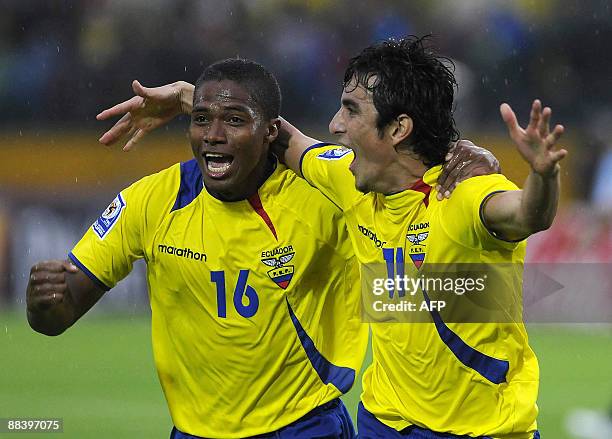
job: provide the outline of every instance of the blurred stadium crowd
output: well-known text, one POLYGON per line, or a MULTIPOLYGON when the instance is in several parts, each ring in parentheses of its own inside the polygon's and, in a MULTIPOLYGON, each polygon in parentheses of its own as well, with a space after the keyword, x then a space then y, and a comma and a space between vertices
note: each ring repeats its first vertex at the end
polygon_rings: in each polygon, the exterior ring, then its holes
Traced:
MULTIPOLYGON (((96 112, 131 95, 129 84, 136 78, 149 87, 181 79, 193 82, 206 65, 221 58, 240 56, 261 62, 277 75, 283 91, 283 114, 322 133, 337 107, 344 68, 348 59, 372 41, 409 34, 433 34, 432 45, 455 62, 458 81, 457 118, 460 133, 484 146, 496 146, 505 135, 497 108, 502 101, 510 101, 524 121, 531 100, 537 96, 554 109, 554 119, 566 125, 571 156, 565 165, 563 209, 552 231, 535 240, 529 251, 533 261, 612 261, 612 236, 608 211, 612 211, 612 99, 612 57, 606 56, 612 36, 612 17, 609 0, 434 1, 234 0, 85 0, 79 1, 3 0, 0 18, 0 254, 0 304, 19 304, 30 264, 44 257, 62 257, 118 190, 144 174, 137 165, 147 153, 128 159, 100 159, 96 138, 107 126, 95 121, 96 112), (70 161, 82 155, 83 162, 70 161)), ((145 303, 142 268, 123 288, 130 303, 145 303)), ((502 159, 502 167, 512 173, 514 152, 506 140, 492 150, 502 159)), ((178 152, 173 161, 189 158, 180 135, 174 135, 178 152)), ((167 154, 146 168, 148 172, 168 166, 167 154)))
POLYGON ((159 84, 178 79, 194 81, 204 66, 218 59, 238 55, 262 62, 278 76, 285 95, 284 112, 307 117, 310 122, 325 124, 331 111, 336 107, 340 89, 338 85, 348 58, 372 41, 408 34, 435 34, 434 45, 457 63, 460 85, 460 109, 462 129, 485 128, 498 122, 497 107, 501 99, 510 99, 521 109, 536 95, 543 97, 569 126, 584 121, 608 107, 609 95, 604 92, 612 76, 612 58, 599 56, 607 51, 612 32, 609 1, 594 0, 440 1, 415 0, 402 2, 386 0, 337 1, 331 0, 241 0, 209 1, 177 0, 129 0, 33 1, 3 0, 0 21, 0 78, 1 120, 5 126, 13 121, 52 124, 84 124, 104 105, 125 97, 131 80, 138 76, 145 84, 159 84))

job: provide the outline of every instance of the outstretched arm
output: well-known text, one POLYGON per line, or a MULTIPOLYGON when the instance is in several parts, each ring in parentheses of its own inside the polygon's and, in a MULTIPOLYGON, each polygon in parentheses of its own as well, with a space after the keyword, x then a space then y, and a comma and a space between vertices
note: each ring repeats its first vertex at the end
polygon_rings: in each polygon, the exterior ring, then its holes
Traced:
POLYGON ((121 116, 120 120, 110 129, 101 136, 99 141, 106 145, 112 145, 125 135, 129 137, 123 149, 127 152, 149 132, 168 123, 172 119, 181 114, 190 114, 192 108, 194 85, 181 81, 159 87, 151 88, 144 87, 136 80, 131 83, 135 96, 130 99, 103 111, 95 117, 99 120, 105 120, 116 117, 121 116))
MULTIPOLYGON (((178 115, 191 113, 193 104, 194 85, 183 81, 152 88, 143 87, 136 79, 131 85, 136 96, 103 111, 96 116, 97 120, 104 120, 121 116, 120 120, 100 137, 99 141, 106 145, 112 145, 125 135, 129 137, 123 149, 128 151, 149 132, 167 123, 178 115)), ((285 119, 281 118, 281 129, 278 137, 272 146, 279 159, 287 164, 292 169, 299 171, 299 161, 303 152, 310 146, 318 141, 303 134, 285 119)))
POLYGON ((69 261, 51 260, 36 264, 31 268, 29 281, 26 292, 27 316, 29 324, 36 331, 51 336, 60 334, 73 324, 101 298, 104 292, 95 285, 90 278, 77 267, 69 261))
POLYGON ((523 190, 503 192, 492 196, 483 208, 483 217, 486 227, 495 234, 508 240, 519 240, 539 231, 547 229, 552 223, 556 213, 560 189, 559 162, 568 154, 565 149, 554 150, 554 146, 565 130, 562 125, 556 125, 551 133, 549 127, 552 110, 548 107, 542 109, 541 101, 535 100, 532 105, 530 121, 525 129, 519 125, 515 114, 510 106, 505 103, 501 105, 500 110, 503 119, 507 126, 510 135, 523 159, 531 165, 531 171, 525 182, 523 190))
MULTIPOLYGON (((183 81, 152 88, 143 87, 136 79, 132 85, 135 96, 104 111, 96 116, 99 121, 121 116, 120 120, 98 140, 105 145, 112 145, 125 135, 129 137, 123 149, 127 152, 149 132, 167 123, 180 114, 191 114, 194 85, 183 81)), ((470 177, 500 172, 499 163, 491 153, 467 140, 460 140, 449 154, 439 179, 438 198, 448 197, 458 183, 470 177)), ((277 157, 290 168, 300 175, 300 159, 307 148, 321 141, 306 135, 286 120, 281 117, 281 128, 277 140, 272 144, 272 148, 277 157)))

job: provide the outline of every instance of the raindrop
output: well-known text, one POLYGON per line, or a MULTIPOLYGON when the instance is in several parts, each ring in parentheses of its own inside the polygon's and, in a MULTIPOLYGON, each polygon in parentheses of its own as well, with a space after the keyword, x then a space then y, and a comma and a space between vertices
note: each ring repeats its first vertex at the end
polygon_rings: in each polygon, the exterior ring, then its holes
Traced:
POLYGON ((187 72, 187 66, 184 66, 184 71, 187 72))
POLYGON ((58 54, 60 51, 60 47, 58 46, 60 45, 56 46, 58 54))
POLYGON ((8 333, 8 327, 9 326, 5 325, 5 333, 9 334, 8 333))
POLYGON ((19 136, 22 137, 23 135, 22 130, 19 130, 19 136))
POLYGON ((504 83, 507 87, 509 84, 509 80, 506 78, 504 78, 504 83))

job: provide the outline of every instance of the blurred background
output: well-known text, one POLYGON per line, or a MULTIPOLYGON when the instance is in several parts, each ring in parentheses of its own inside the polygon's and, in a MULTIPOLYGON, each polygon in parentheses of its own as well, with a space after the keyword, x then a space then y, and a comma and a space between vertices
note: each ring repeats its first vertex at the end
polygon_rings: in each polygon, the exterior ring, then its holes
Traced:
MULTIPOLYGON (((132 96, 131 81, 136 78, 149 87, 179 80, 194 82, 205 66, 219 59, 238 56, 253 59, 267 66, 278 77, 283 93, 283 115, 317 137, 331 139, 326 126, 338 106, 344 69, 349 58, 374 41, 411 34, 432 34, 431 46, 454 61, 459 84, 455 116, 462 136, 492 150, 501 161, 503 172, 520 185, 528 171, 509 142, 498 109, 501 102, 509 102, 526 124, 531 101, 537 97, 553 108, 553 121, 566 125, 563 144, 571 153, 563 164, 563 197, 555 226, 529 240, 528 261, 555 265, 557 271, 581 280, 582 267, 595 268, 588 287, 565 289, 566 296, 552 295, 540 304, 541 310, 554 309, 563 317, 544 319, 537 312, 530 325, 531 340, 541 364, 540 426, 544 438, 610 438, 612 434, 608 413, 612 410, 612 270, 612 56, 612 17, 610 0, 527 0, 397 1, 375 0, 334 1, 226 0, 83 0, 79 1, 1 0, 0 27, 0 417, 64 417, 64 437, 100 437, 115 436, 167 437, 171 424, 154 370, 149 337, 149 306, 142 264, 70 331, 58 338, 47 338, 30 331, 24 316, 24 293, 30 266, 41 259, 63 258, 119 190, 141 177, 190 158, 184 118, 149 136, 130 154, 100 145, 96 139, 113 124, 95 121, 97 112, 132 96)), ((360 391, 357 387, 346 399, 353 410, 360 391)))

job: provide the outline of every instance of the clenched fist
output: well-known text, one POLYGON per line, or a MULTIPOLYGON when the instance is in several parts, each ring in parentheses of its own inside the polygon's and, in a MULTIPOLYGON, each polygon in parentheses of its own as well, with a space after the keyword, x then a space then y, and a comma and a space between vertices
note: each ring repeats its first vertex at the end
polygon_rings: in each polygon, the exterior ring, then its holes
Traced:
POLYGON ((66 278, 66 272, 74 273, 78 272, 78 268, 69 261, 51 260, 38 263, 31 268, 29 281, 26 295, 27 309, 32 312, 43 311, 48 309, 63 302, 68 294, 68 288, 66 278))

